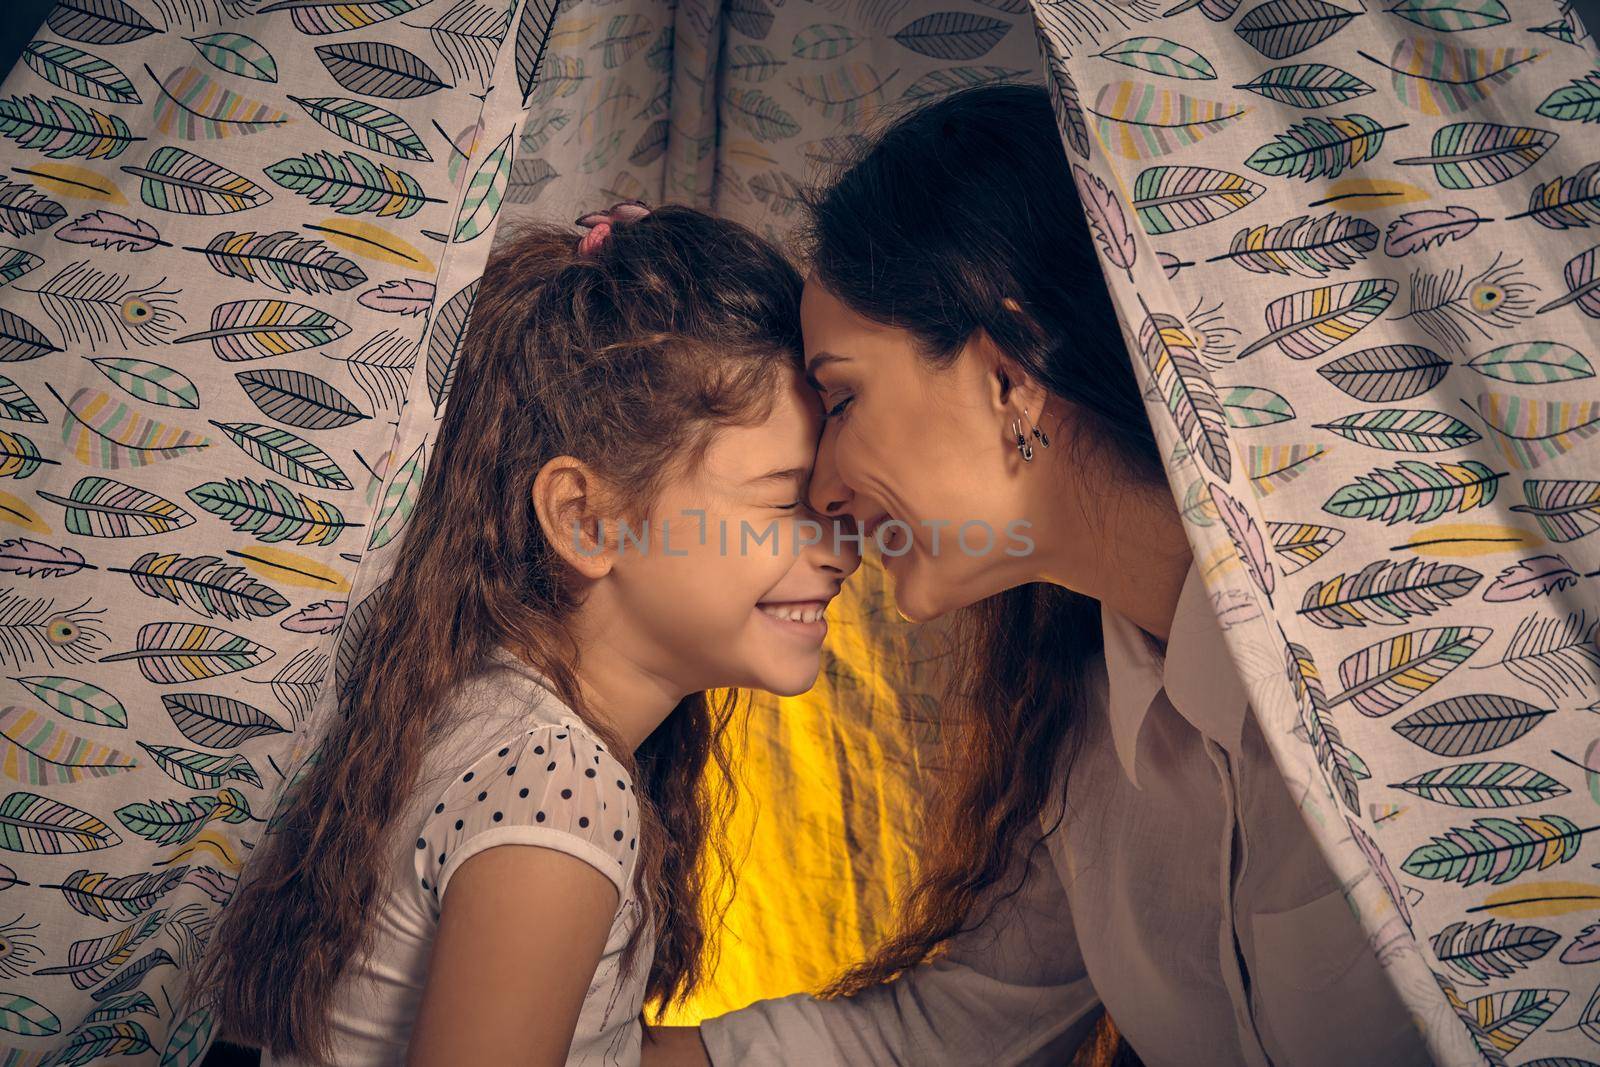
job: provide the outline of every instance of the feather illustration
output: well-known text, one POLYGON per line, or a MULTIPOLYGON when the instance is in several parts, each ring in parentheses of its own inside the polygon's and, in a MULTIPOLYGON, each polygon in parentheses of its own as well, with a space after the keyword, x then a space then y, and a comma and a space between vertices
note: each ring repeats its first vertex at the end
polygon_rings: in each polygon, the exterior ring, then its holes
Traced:
POLYGON ((86 600, 71 608, 59 609, 55 600, 48 598, 29 598, 0 588, 0 662, 21 662, 32 659, 42 659, 52 664, 59 662, 83 663, 98 651, 106 637, 98 618, 105 609, 87 607, 92 601, 86 600))
POLYGON ((255 134, 287 122, 287 114, 264 102, 244 96, 228 88, 201 68, 191 65, 176 66, 165 78, 159 78, 147 64, 144 69, 157 84, 160 95, 155 102, 153 112, 154 124, 162 133, 188 140, 218 140, 255 134))
POLYGON ((1309 652, 1302 645, 1286 641, 1286 674, 1299 708, 1300 719, 1319 764, 1328 778, 1330 787, 1352 812, 1360 814, 1359 781, 1352 763, 1352 752, 1344 745, 1323 690, 1317 668, 1309 652))
POLYGON ((1600 262, 1600 245, 1596 245, 1565 263, 1563 275, 1568 290, 1566 294, 1540 307, 1537 313, 1542 314, 1573 303, 1586 315, 1595 318, 1600 318, 1600 271, 1596 270, 1600 262))
POLYGON ((187 799, 130 803, 116 810, 117 818, 131 831, 141 837, 161 845, 182 844, 194 838, 214 819, 236 824, 254 819, 245 796, 232 786, 220 790, 216 796, 204 795, 187 799))
POLYGON ((217 627, 202 624, 171 622, 153 622, 142 625, 137 634, 135 650, 102 657, 101 662, 135 661, 147 681, 167 684, 188 681, 197 681, 250 668, 272 657, 274 653, 260 644, 217 627))
POLYGON ((1397 319, 1415 318, 1421 327, 1442 344, 1461 349, 1475 334, 1484 339, 1491 338, 1496 330, 1509 330, 1531 317, 1537 286, 1525 280, 1521 259, 1502 265, 1503 252, 1498 254, 1487 267, 1469 276, 1465 265, 1458 265, 1439 274, 1418 270, 1410 278, 1410 308, 1397 319))
POLYGON ((1561 121, 1588 122, 1600 122, 1600 72, 1592 72, 1580 79, 1575 79, 1568 85, 1554 90, 1538 105, 1537 114, 1561 121))
POLYGON ((27 478, 37 471, 40 466, 47 463, 55 464, 59 461, 44 458, 32 440, 22 434, 10 431, 0 430, 0 477, 27 478))
POLYGON ((1147 159, 1163 155, 1192 144, 1224 128, 1249 112, 1249 108, 1191 96, 1145 83, 1116 80, 1104 86, 1098 93, 1093 107, 1086 109, 1095 118, 1100 140, 1110 151, 1127 159, 1147 159))
POLYGON ((73 342, 100 345, 111 343, 113 338, 125 346, 135 343, 146 346, 159 344, 184 321, 173 298, 181 291, 164 289, 165 277, 147 286, 130 285, 129 276, 93 269, 86 260, 67 265, 38 289, 17 289, 34 293, 56 326, 73 342))
POLYGON ((320 430, 340 428, 370 417, 361 411, 346 397, 326 381, 302 371, 275 369, 239 372, 236 376, 248 396, 268 417, 302 429, 320 430))
POLYGON ((1330 629, 1368 624, 1401 625, 1416 617, 1427 616, 1449 606, 1451 602, 1471 592, 1483 575, 1461 565, 1426 562, 1414 559, 1404 561, 1376 560, 1356 574, 1338 574, 1308 587, 1297 614, 1322 627, 1330 629))
POLYGON ((222 756, 169 745, 153 745, 142 741, 138 744, 149 753, 156 764, 178 783, 194 789, 219 789, 228 781, 242 781, 260 788, 262 784, 258 774, 243 755, 222 756))
POLYGON ((101 476, 89 476, 78 480, 67 498, 40 489, 38 496, 65 507, 67 529, 73 533, 86 536, 111 537, 141 536, 167 532, 192 524, 194 518, 177 505, 155 494, 101 476))
POLYGON ((362 100, 332 97, 304 98, 291 95, 287 98, 300 106, 314 120, 338 136, 360 147, 406 160, 431 162, 433 157, 415 131, 399 115, 362 100))
POLYGON ((1441 32, 1457 32, 1500 25, 1510 21, 1510 14, 1502 0, 1400 0, 1386 10, 1391 13, 1423 27, 1441 32))
POLYGON ((1437 182, 1446 189, 1463 190, 1494 185, 1520 174, 1540 160, 1559 138, 1556 133, 1538 128, 1481 122, 1462 122, 1441 127, 1432 135, 1431 154, 1395 160, 1397 165, 1431 166, 1437 182))
POLYGON ((141 179, 140 198, 149 207, 181 214, 202 215, 224 214, 246 210, 270 202, 272 194, 251 180, 214 162, 174 146, 167 145, 156 149, 143 167, 123 166, 122 170, 141 179))
POLYGON ((1335 705, 1348 701, 1365 716, 1374 717, 1388 715, 1440 681, 1474 653, 1493 632, 1488 627, 1446 627, 1412 631, 1371 645, 1345 658, 1339 665, 1339 675, 1344 691, 1330 701, 1335 705))
POLYGON ((1132 205, 1142 228, 1152 236, 1191 228, 1221 218, 1250 204, 1264 191, 1264 187, 1236 173, 1204 167, 1161 165, 1147 168, 1140 172, 1134 184, 1132 205))
POLYGON ((504 197, 513 157, 512 136, 508 134, 482 161, 469 183, 463 198, 452 239, 457 242, 470 240, 490 230, 497 215, 504 197))
POLYGON ((1590 620, 1586 611, 1580 610, 1560 618, 1532 615, 1520 622, 1500 660, 1481 665, 1477 670, 1502 665, 1518 679, 1536 687, 1553 703, 1575 696, 1581 696, 1600 683, 1600 644, 1595 643, 1600 619, 1590 620))
POLYGON ((1121 204, 1100 178, 1075 163, 1071 169, 1081 203, 1088 217, 1091 230, 1103 254, 1108 261, 1126 272, 1131 283, 1131 267, 1137 258, 1137 245, 1121 204))
POLYGON ((975 59, 993 49, 1011 28, 1011 22, 970 12, 942 11, 923 16, 906 25, 890 36, 894 41, 912 51, 933 59, 950 61, 975 59))
POLYGON ((1314 358, 1354 335, 1384 312, 1398 291, 1396 283, 1387 279, 1373 279, 1306 290, 1276 299, 1267 305, 1265 316, 1269 333, 1241 351, 1236 358, 1242 359, 1269 345, 1277 345, 1280 351, 1294 359, 1314 358))
POLYGON ((1393 786, 1425 799, 1454 807, 1475 808, 1501 808, 1553 799, 1571 792, 1568 788, 1548 775, 1520 763, 1491 761, 1454 765, 1426 771, 1393 786))
POLYGON ((46 797, 24 791, 13 791, 0 801, 0 848, 15 852, 45 855, 58 855, 84 852, 121 845, 122 839, 115 830, 90 813, 46 797))
POLYGON ((1435 387, 1447 374, 1452 363, 1429 350, 1416 345, 1387 345, 1362 350, 1334 360, 1318 368, 1318 374, 1345 393, 1359 400, 1377 403, 1410 399, 1435 387))
POLYGON ((1557 177, 1536 186, 1530 195, 1528 209, 1524 212, 1506 217, 1508 221, 1528 217, 1551 229, 1583 228, 1592 225, 1600 225, 1600 160, 1582 168, 1575 174, 1566 178, 1557 177))
POLYGON ((1576 540, 1600 528, 1600 481, 1568 479, 1551 480, 1527 479, 1523 484, 1526 503, 1512 506, 1511 511, 1532 514, 1544 535, 1551 541, 1564 542, 1576 540))
POLYGON ((309 293, 335 292, 349 289, 366 281, 368 277, 357 264, 331 250, 319 240, 304 238, 293 231, 282 230, 269 233, 226 231, 211 239, 205 247, 185 246, 185 250, 204 253, 211 266, 221 275, 252 282, 258 281, 271 289, 286 293, 297 289, 309 293))
POLYGON ((419 279, 406 279, 387 282, 373 289, 363 292, 358 298, 358 303, 373 310, 410 316, 423 314, 430 309, 435 295, 434 283, 419 279))
POLYGON ((41 152, 51 159, 82 157, 93 159, 110 159, 119 156, 134 142, 147 138, 135 135, 123 119, 57 96, 48 101, 33 95, 20 95, 0 100, 0 135, 17 142, 20 147, 41 152))
POLYGON ((1581 575, 1560 555, 1541 555, 1524 560, 1505 568, 1483 594, 1485 602, 1507 602, 1556 593, 1575 585, 1581 575))
POLYGON ((212 310, 211 329, 174 338, 173 344, 209 339, 218 358, 228 361, 243 361, 303 351, 325 345, 348 334, 351 328, 341 320, 323 310, 292 302, 271 299, 234 301, 218 305, 212 310))
POLYGON ((58 676, 36 676, 13 679, 26 688, 38 699, 65 717, 98 726, 127 728, 127 712, 119 700, 109 692, 87 682, 58 676))
POLYGON ((287 10, 297 30, 307 35, 322 35, 367 27, 407 13, 425 4, 428 0, 318 0, 278 0, 256 10, 256 15, 262 15, 287 10))
POLYGON ((430 40, 445 58, 457 82, 466 81, 469 76, 481 82, 487 81, 501 46, 510 30, 511 9, 502 6, 479 3, 474 0, 461 0, 426 27, 430 40))
POLYGON ((1450 923, 1430 940, 1436 957, 1467 985, 1484 986, 1491 980, 1508 977, 1546 955, 1562 938, 1555 932, 1535 926, 1503 925, 1493 920, 1487 920, 1475 926, 1461 921, 1450 923))
POLYGON ((64 241, 122 252, 141 252, 160 246, 170 247, 170 243, 161 240, 155 228, 146 222, 131 219, 107 210, 100 210, 86 214, 55 231, 54 237, 64 241))
POLYGON ((413 99, 450 87, 422 58, 411 52, 383 41, 359 41, 317 46, 314 53, 336 82, 354 95, 396 99, 413 99))
MULTIPOLYGON (((83 386, 67 400, 56 397, 66 410, 62 425, 62 439, 70 454, 81 464, 106 468, 137 467, 187 454, 210 445, 209 438, 145 417, 103 390, 83 386)), ((54 387, 47 385, 54 397, 54 387)))
POLYGON ((1077 87, 1064 61, 1051 49, 1045 49, 1048 69, 1054 91, 1051 95, 1058 126, 1061 130, 1065 142, 1083 160, 1091 158, 1092 148, 1085 117, 1077 87))
POLYGON ((1321 0, 1270 0, 1247 11, 1234 27, 1234 32, 1259 53, 1273 60, 1283 59, 1313 47, 1340 31, 1358 12, 1347 10, 1321 0))
POLYGON ((1228 390, 1221 398, 1227 417, 1228 424, 1236 428, 1253 428, 1292 420, 1296 415, 1288 400, 1278 393, 1263 387, 1240 386, 1228 390))
POLYGON ((272 693, 289 711, 296 729, 305 720, 326 678, 330 658, 305 647, 275 673, 269 683, 272 693))
POLYGON ((1191 48, 1165 38, 1150 36, 1138 36, 1122 40, 1097 53, 1098 57, 1154 74, 1186 80, 1216 80, 1216 71, 1210 61, 1191 48))
POLYGON ((69 45, 37 39, 24 49, 21 59, 37 74, 57 87, 89 99, 118 104, 137 104, 142 102, 137 91, 123 72, 110 62, 69 45))
POLYGON ((111 934, 73 942, 67 953, 68 964, 35 970, 34 975, 60 974, 68 976, 73 985, 80 989, 86 989, 99 983, 132 958, 138 946, 159 931, 165 913, 163 909, 155 909, 141 919, 111 934))
POLYGON ((23 390, 7 377, 0 375, 0 418, 36 424, 42 424, 48 421, 35 402, 23 390))
POLYGON ((1373 87, 1358 77, 1338 68, 1318 63, 1306 63, 1276 67, 1264 72, 1251 81, 1233 87, 1249 90, 1276 102, 1309 109, 1345 102, 1374 92, 1373 87))
POLYGON ((1344 533, 1336 528, 1310 523, 1285 523, 1268 521, 1268 533, 1273 551, 1279 557, 1278 566, 1284 574, 1291 574, 1316 561, 1338 544, 1344 533))
POLYGON ((380 217, 409 218, 427 203, 442 203, 439 199, 426 196, 422 187, 410 174, 370 160, 352 150, 338 155, 323 151, 283 159, 265 168, 265 172, 274 182, 303 196, 319 206, 331 206, 341 214, 372 213, 380 217))
POLYGON ((1266 446, 1250 446, 1246 453, 1246 467, 1252 490, 1260 497, 1264 497, 1295 480, 1313 464, 1327 455, 1327 450, 1320 444, 1298 443, 1266 446))
POLYGON ((826 73, 791 79, 787 85, 824 117, 844 123, 854 123, 884 102, 886 86, 899 75, 898 68, 885 75, 868 63, 849 61, 830 66, 826 73))
POLYGON ((1478 396, 1476 406, 1468 405, 1494 434, 1491 440, 1508 461, 1522 469, 1535 469, 1547 460, 1563 454, 1584 440, 1600 432, 1600 402, 1540 401, 1499 393, 1483 393, 1478 396))
POLYGON ((1309 116, 1295 123, 1269 143, 1260 147, 1245 160, 1245 165, 1263 174, 1285 177, 1334 178, 1348 169, 1375 158, 1383 146, 1384 135, 1407 125, 1383 126, 1376 120, 1362 114, 1351 114, 1340 117, 1309 116))
POLYGON ((1329 430, 1344 438, 1368 446, 1392 451, 1429 452, 1448 450, 1465 446, 1479 440, 1481 436, 1465 423, 1443 412, 1420 410, 1390 408, 1359 411, 1325 423, 1312 424, 1317 428, 1329 430))
POLYGON ((800 130, 800 123, 790 115, 769 95, 758 90, 731 87, 725 90, 723 100, 728 109, 729 121, 764 142, 781 140, 796 135, 800 130))
POLYGON ((1385 234, 1384 254, 1393 257, 1406 256, 1450 241, 1463 239, 1475 231, 1480 224, 1491 220, 1480 217, 1468 207, 1452 206, 1443 209, 1419 211, 1401 215, 1390 224, 1385 234))
POLYGON ((209 748, 231 749, 256 738, 287 732, 271 716, 239 700, 203 693, 162 694, 161 698, 175 726, 191 742, 209 748))
POLYGON ((53 31, 64 38, 91 45, 129 43, 160 31, 123 0, 78 0, 52 9, 46 21, 53 31))
POLYGON ((223 423, 211 422, 255 460, 278 474, 299 482, 320 488, 351 489, 353 484, 329 455, 314 445, 279 427, 255 423, 223 423))
POLYGON ((1262 537, 1253 519, 1245 508, 1213 482, 1210 492, 1224 526, 1228 533, 1240 558, 1253 580, 1270 602, 1275 586, 1275 574, 1262 537))
POLYGON ((225 72, 258 81, 273 83, 278 81, 278 68, 275 60, 268 50, 252 38, 240 33, 224 31, 188 39, 203 58, 214 67, 225 72))
POLYGON ((342 625, 347 601, 324 601, 309 605, 280 622, 281 627, 292 632, 315 633, 333 633, 342 625))
POLYGON ((1174 418, 1179 434, 1190 449, 1218 478, 1230 478, 1231 462, 1227 434, 1227 418, 1208 375, 1197 357, 1195 340, 1177 319, 1164 313, 1147 314, 1139 334, 1139 350, 1157 391, 1174 418))
POLYGON ((131 921, 139 918, 182 882, 190 868, 179 867, 164 871, 147 872, 118 877, 85 869, 78 870, 63 878, 61 883, 40 885, 45 889, 59 889, 67 903, 80 914, 105 921, 131 921))
POLYGON ((248 479, 229 479, 223 482, 207 482, 189 491, 188 495, 198 505, 227 522, 235 528, 269 544, 291 539, 300 544, 332 544, 346 528, 362 524, 349 522, 334 504, 307 497, 270 480, 259 482, 248 479))
POLYGON ((1448 880, 1469 886, 1485 880, 1500 885, 1529 870, 1543 870, 1576 857, 1583 835, 1594 827, 1581 828, 1560 815, 1522 816, 1514 818, 1488 817, 1474 820, 1470 827, 1457 827, 1414 850, 1401 865, 1406 873, 1429 880, 1448 880))
POLYGON ((370 551, 380 548, 392 541, 403 530, 415 507, 425 468, 424 445, 420 443, 390 481, 384 492, 383 499, 375 520, 372 537, 367 547, 370 551))
POLYGON ((426 375, 429 394, 433 402, 435 415, 440 411, 449 393, 465 334, 467 319, 478 290, 479 280, 474 280, 449 299, 439 311, 429 336, 426 375))
POLYGON ((158 405, 192 410, 199 406, 198 388, 185 376, 167 365, 131 358, 99 358, 89 360, 107 379, 131 396, 145 402, 158 405))
POLYGON ((1323 505, 1323 511, 1344 517, 1378 520, 1390 525, 1403 521, 1430 522, 1450 511, 1463 512, 1492 502, 1504 472, 1498 473, 1475 461, 1449 462, 1431 464, 1413 460, 1402 460, 1393 468, 1377 468, 1336 490, 1323 505))
POLYGON ((25 538, 0 541, 0 572, 11 572, 25 577, 46 578, 70 575, 91 567, 80 553, 70 547, 58 548, 25 538))
POLYGON ((1513 698, 1491 694, 1478 694, 1445 699, 1418 710, 1395 724, 1394 731, 1412 743, 1436 755, 1454 757, 1475 755, 1506 745, 1527 733, 1555 711, 1513 698))
POLYGON ((0 231, 19 238, 35 231, 49 229, 66 216, 65 208, 32 186, 0 178, 0 231))
POLYGON ((25 785, 44 787, 64 785, 107 776, 139 766, 137 758, 100 743, 73 733, 34 709, 12 706, 0 710, 0 770, 8 777, 25 785))
POLYGON ((1585 927, 1563 951, 1560 957, 1561 962, 1569 964, 1578 964, 1592 962, 1600 958, 1600 922, 1585 927))
POLYGON ((1463 46, 1428 36, 1399 39, 1386 63, 1360 50, 1357 54, 1389 71, 1396 96, 1402 103, 1428 116, 1457 114, 1481 104, 1496 88, 1509 82, 1517 73, 1543 58, 1548 53, 1532 48, 1492 48, 1463 46))
POLYGON ((140 593, 174 604, 182 604, 209 618, 219 616, 229 619, 268 617, 288 607, 289 603, 280 593, 252 577, 240 567, 224 564, 217 556, 207 555, 187 557, 177 553, 148 552, 125 568, 109 568, 111 572, 129 574, 140 593))
POLYGON ((1261 225, 1242 229, 1236 233, 1227 252, 1210 258, 1207 262, 1228 261, 1253 273, 1294 274, 1309 277, 1322 277, 1331 271, 1346 269, 1377 246, 1378 228, 1366 220, 1330 213, 1320 218, 1298 216, 1276 226, 1261 225))

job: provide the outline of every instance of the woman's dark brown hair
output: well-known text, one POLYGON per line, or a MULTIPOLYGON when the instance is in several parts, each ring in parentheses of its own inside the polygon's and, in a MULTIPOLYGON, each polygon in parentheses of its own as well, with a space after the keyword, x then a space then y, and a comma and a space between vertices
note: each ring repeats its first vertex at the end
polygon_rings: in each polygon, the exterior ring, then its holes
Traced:
MULTIPOLYGON (((815 278, 846 305, 870 320, 909 331, 929 367, 948 367, 980 328, 1069 412, 1078 445, 1099 450, 1098 463, 1132 483, 1166 490, 1165 474, 1074 184, 1048 94, 1043 88, 1001 85, 958 92, 896 120, 838 179, 812 199, 807 238, 815 278), (1008 298, 1020 305, 1021 315, 1003 305, 1008 298)), ((904 903, 901 925, 872 958, 835 980, 826 994, 846 996, 880 983, 930 957, 954 935, 980 925, 1000 901, 1020 888, 1023 855, 1043 843, 1042 814, 1065 794, 1053 788, 1080 746, 1090 666, 1101 649, 1099 603, 1052 583, 1023 584, 960 611, 952 622, 954 687, 944 705, 950 733, 924 830, 920 871, 904 903)))
POLYGON ((281 807, 222 917, 212 950, 191 977, 190 989, 215 1002, 225 1038, 322 1061, 330 1050, 328 1006, 338 981, 373 942, 372 923, 396 829, 418 783, 424 754, 449 728, 446 695, 500 642, 538 669, 635 774, 643 821, 635 888, 658 933, 646 1000, 660 1009, 687 995, 704 975, 712 900, 707 850, 719 849, 730 793, 720 736, 739 700, 737 691, 691 694, 632 755, 584 706, 574 670, 577 650, 568 628, 581 588, 544 536, 530 500, 533 476, 556 455, 576 456, 605 480, 621 515, 643 517, 669 477, 697 466, 719 428, 760 422, 772 412, 786 367, 799 366, 799 276, 782 254, 743 226, 670 205, 638 221, 618 223, 596 253, 579 255, 570 229, 530 224, 504 238, 480 282, 446 412, 404 544, 341 685, 339 713, 281 807), (706 765, 715 760, 724 788, 707 784, 706 765))

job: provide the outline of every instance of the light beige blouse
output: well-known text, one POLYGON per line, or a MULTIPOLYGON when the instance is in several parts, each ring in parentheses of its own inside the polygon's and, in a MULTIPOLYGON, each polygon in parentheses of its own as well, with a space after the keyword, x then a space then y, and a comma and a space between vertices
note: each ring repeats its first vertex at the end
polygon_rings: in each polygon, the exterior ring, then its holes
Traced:
POLYGON ((1103 607, 1105 657, 1084 746, 1068 775, 1067 816, 1032 856, 1023 888, 984 927, 955 938, 945 956, 851 1000, 822 1001, 800 994, 768 1000, 706 1022, 701 1033, 716 1067, 756 1064, 839 1065, 1065 1065, 1104 1007, 1148 1067, 1422 1065, 1430 1062, 1420 1034, 1389 982, 1277 770, 1237 677, 1200 574, 1192 566, 1181 594, 1164 660, 1130 620, 1103 607))

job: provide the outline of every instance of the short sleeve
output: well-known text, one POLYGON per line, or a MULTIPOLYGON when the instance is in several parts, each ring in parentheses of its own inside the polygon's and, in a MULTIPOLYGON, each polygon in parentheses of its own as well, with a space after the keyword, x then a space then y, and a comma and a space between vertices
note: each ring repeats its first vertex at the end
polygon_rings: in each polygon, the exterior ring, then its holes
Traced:
POLYGON ((638 853, 638 807, 634 783, 620 762, 588 731, 570 724, 544 725, 505 741, 449 781, 426 815, 415 844, 415 872, 421 889, 437 904, 442 901, 452 874, 469 858, 485 849, 506 844, 534 845, 565 852, 592 865, 615 884, 621 897, 626 896, 638 853))

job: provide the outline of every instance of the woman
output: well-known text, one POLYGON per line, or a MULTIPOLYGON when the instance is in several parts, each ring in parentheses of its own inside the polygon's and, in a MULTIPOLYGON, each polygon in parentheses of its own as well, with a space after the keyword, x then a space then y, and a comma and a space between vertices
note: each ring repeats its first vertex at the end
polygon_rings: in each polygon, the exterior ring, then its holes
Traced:
POLYGON ((882 541, 900 612, 916 622, 959 611, 968 661, 946 706, 959 725, 946 779, 926 822, 924 865, 897 934, 818 999, 800 994, 761 1002, 686 1031, 656 1030, 645 1064, 1064 1065, 1108 1011, 1128 1044, 1150 1066, 1428 1064, 1423 1040, 1386 977, 1287 790, 1248 707, 1185 536, 1095 255, 1045 91, 1007 85, 954 95, 897 121, 813 206, 810 275, 801 305, 809 380, 822 397, 826 420, 810 492, 813 509, 877 528, 898 519, 882 541), (1032 552, 984 551, 981 526, 957 543, 961 523, 976 520, 999 532, 1026 518, 1032 552))

